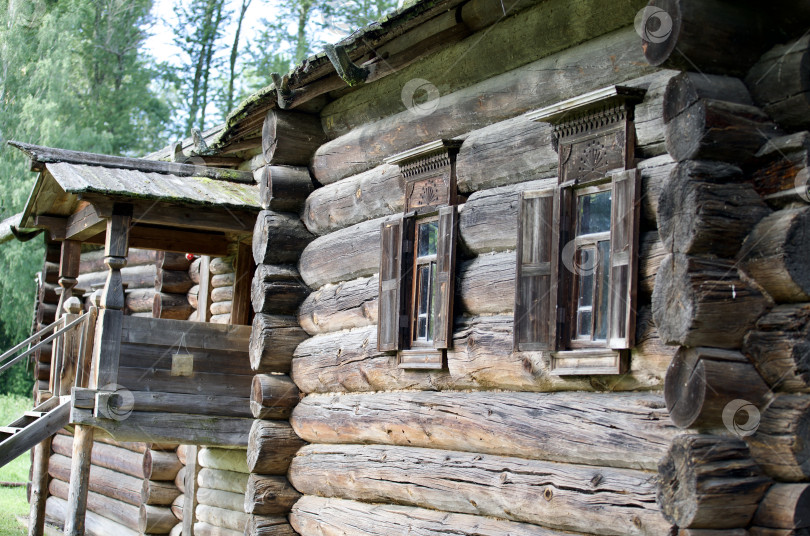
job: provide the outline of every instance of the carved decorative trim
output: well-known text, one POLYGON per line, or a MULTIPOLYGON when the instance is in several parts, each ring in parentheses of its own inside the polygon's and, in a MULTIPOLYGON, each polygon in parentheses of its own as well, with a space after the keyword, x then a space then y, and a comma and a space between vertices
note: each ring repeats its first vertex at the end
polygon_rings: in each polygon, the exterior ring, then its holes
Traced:
POLYGON ((398 165, 405 181, 406 190, 406 211, 417 211, 422 213, 434 210, 441 206, 456 204, 456 190, 455 159, 462 142, 458 140, 439 140, 404 152, 385 160, 386 163, 398 165))
POLYGON ((442 150, 442 152, 438 152, 431 155, 426 155, 400 164, 400 169, 404 177, 408 178, 420 174, 436 170, 440 168, 451 164, 449 155, 446 150, 442 150))

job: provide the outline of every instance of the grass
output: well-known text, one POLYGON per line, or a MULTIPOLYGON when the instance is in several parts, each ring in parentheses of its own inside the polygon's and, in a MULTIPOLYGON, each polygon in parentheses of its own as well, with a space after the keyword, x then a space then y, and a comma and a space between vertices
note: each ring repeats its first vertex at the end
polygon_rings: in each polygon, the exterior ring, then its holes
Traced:
MULTIPOLYGON (((25 487, 10 488, 0 487, 0 536, 24 536, 25 532, 17 522, 15 516, 20 515, 28 516, 28 506, 25 487)), ((15 395, 0 394, 0 426, 4 426, 10 423, 22 414, 22 412, 31 409, 31 399, 15 395)), ((28 452, 22 455, 4 467, 0 468, 0 481, 9 482, 27 482, 29 477, 30 456, 28 452)))

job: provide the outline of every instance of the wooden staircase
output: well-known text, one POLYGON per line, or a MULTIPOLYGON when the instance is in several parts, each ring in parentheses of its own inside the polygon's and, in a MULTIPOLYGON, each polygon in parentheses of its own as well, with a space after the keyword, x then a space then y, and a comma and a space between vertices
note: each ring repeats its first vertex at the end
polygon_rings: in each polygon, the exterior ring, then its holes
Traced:
POLYGON ((7 426, 0 427, 0 467, 5 465, 36 445, 54 434, 69 423, 70 411, 70 396, 63 396, 51 398, 30 411, 26 411, 22 416, 7 426))

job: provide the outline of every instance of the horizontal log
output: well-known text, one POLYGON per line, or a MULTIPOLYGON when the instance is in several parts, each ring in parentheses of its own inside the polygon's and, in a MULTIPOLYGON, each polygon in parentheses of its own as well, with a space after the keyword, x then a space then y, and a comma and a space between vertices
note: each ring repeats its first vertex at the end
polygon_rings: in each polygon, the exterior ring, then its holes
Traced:
POLYGON ((254 230, 252 246, 253 257, 256 264, 291 264, 297 262, 300 254, 304 248, 313 238, 300 219, 297 214, 264 210, 258 215, 254 230))
POLYGON ((810 354, 807 342, 810 338, 810 304, 800 304, 780 305, 774 308, 758 320, 755 328, 746 334, 743 345, 743 351, 752 361, 764 379, 773 390, 785 392, 810 392, 810 354))
POLYGON ((759 151, 751 174, 755 190, 759 193, 768 204, 774 207, 783 207, 796 202, 807 203, 810 199, 808 195, 808 189, 810 181, 810 133, 803 131, 769 140, 759 151))
POLYGON ((643 302, 649 302, 654 291, 655 279, 667 252, 666 248, 661 240, 657 231, 649 231, 641 234, 639 241, 638 276, 638 292, 641 297, 643 302))
POLYGON ((283 314, 295 314, 298 308, 309 293, 309 289, 303 282, 296 268, 292 266, 267 265, 263 264, 257 267, 251 285, 251 301, 254 313, 283 314))
POLYGON ((669 421, 660 395, 637 394, 543 393, 469 392, 399 392, 391 393, 306 396, 294 411, 290 422, 298 436, 306 441, 325 443, 371 443, 416 446, 604 466, 653 469, 674 435, 675 428, 669 421), (584 422, 577 415, 599 414, 598 422, 584 422))
POLYGON ((750 275, 778 302, 793 302, 810 301, 810 270, 805 259, 810 243, 810 206, 777 211, 761 221, 752 231, 746 240, 741 253, 743 269, 750 275))
POLYGON ((240 531, 236 531, 216 526, 202 522, 196 522, 193 527, 193 534, 196 536, 243 536, 244 533, 240 531))
POLYGON ((377 324, 378 306, 377 300, 379 288, 379 277, 375 275, 336 284, 328 284, 309 294, 298 309, 297 317, 300 325, 309 335, 313 335, 377 324))
POLYGON ((246 526, 245 533, 251 536, 298 536, 289 523, 286 516, 270 516, 250 515, 246 526))
POLYGON ((195 310, 198 309, 199 284, 196 284, 190 288, 186 295, 187 298, 190 304, 195 310))
POLYGON ((219 275, 230 274, 234 272, 233 265, 233 257, 212 257, 210 264, 210 273, 213 275, 219 275))
POLYGON ((780 481, 787 482, 797 482, 807 480, 810 475, 810 445, 806 440, 808 427, 810 422, 810 400, 806 396, 779 394, 774 397, 774 401, 761 413, 758 427, 755 434, 746 437, 754 459, 767 474, 780 481))
POLYGON ((244 512, 251 514, 268 515, 287 514, 301 495, 290 483, 285 476, 274 476, 251 474, 248 480, 247 489, 244 496, 243 506, 244 512))
POLYGON ((272 475, 282 475, 286 474, 291 460, 297 451, 305 444, 296 434, 288 422, 255 420, 251 428, 248 441, 247 458, 248 469, 253 473, 272 475))
POLYGON ((151 449, 146 452, 143 461, 144 475, 146 479, 154 480, 173 481, 182 465, 176 452, 152 450, 151 449))
POLYGON ((245 449, 220 449, 207 447, 199 450, 198 457, 198 462, 201 467, 229 471, 245 473, 249 473, 245 449))
POLYGON ((230 301, 211 302, 210 311, 212 315, 230 314, 232 309, 232 302, 230 301))
POLYGON ((144 479, 142 487, 141 498, 141 504, 161 506, 168 506, 183 492, 175 485, 174 481, 161 481, 144 479))
POLYGON ((152 305, 152 316, 155 318, 161 318, 179 320, 186 320, 193 311, 192 307, 184 293, 180 294, 159 293, 154 293, 152 305))
POLYGON ((187 254, 175 252, 157 251, 155 254, 155 263, 158 268, 164 270, 188 272, 192 261, 187 256, 187 254))
POLYGON ((174 516, 181 522, 183 521, 183 508, 185 500, 185 495, 181 494, 173 501, 171 506, 171 510, 174 516))
MULTIPOLYGON (((88 251, 81 254, 80 268, 79 270, 80 274, 86 274, 96 272, 103 272, 108 269, 104 261, 105 254, 103 248, 92 251, 88 251)), ((129 248, 127 255, 127 266, 130 267, 146 265, 155 265, 158 252, 149 249, 129 248)), ((59 261, 57 256, 56 262, 59 261)))
POLYGON ((748 526, 764 493, 772 483, 752 459, 745 442, 738 438, 704 435, 683 435, 676 438, 659 467, 661 481, 658 498, 662 513, 668 520, 682 528, 715 529, 730 529, 748 526))
MULTIPOLYGON (((138 530, 139 515, 139 511, 138 507, 93 491, 87 491, 87 509, 88 511, 111 520, 132 530, 138 530)), ((51 495, 67 501, 68 497, 69 484, 55 478, 50 481, 48 492, 49 491, 51 495)))
POLYGON ((514 311, 515 293, 515 278, 516 258, 514 252, 504 252, 490 255, 481 255, 467 262, 459 263, 457 276, 458 296, 456 303, 461 306, 461 312, 473 316, 477 315, 507 313, 514 311))
POLYGON ((244 446, 252 419, 232 417, 219 417, 179 413, 162 413, 133 411, 126 419, 120 421, 94 419, 91 411, 75 409, 72 416, 76 424, 91 424, 100 428, 117 439, 125 441, 141 439, 146 435, 156 442, 166 442, 220 446, 244 446))
POLYGON ((540 354, 513 352, 513 315, 478 317, 464 320, 455 326, 453 348, 448 353, 448 370, 426 372, 397 368, 396 354, 377 352, 377 326, 314 336, 301 343, 296 350, 291 376, 302 392, 342 392, 414 389, 501 389, 531 391, 588 390, 633 390, 662 388, 665 371, 676 349, 663 345, 648 314, 642 318, 641 312, 637 324, 637 346, 633 350, 629 373, 621 376, 566 378, 550 374, 547 361, 540 354))
MULTIPOLYGON (((92 449, 91 463, 96 466, 116 471, 137 478, 144 478, 144 462, 145 454, 133 451, 120 447, 97 442, 92 449)), ((53 437, 52 448, 55 453, 68 457, 72 457, 72 449, 73 441, 71 436, 58 434, 53 437)))
MULTIPOLYGON (((153 288, 155 283, 156 269, 153 263, 148 265, 126 266, 120 270, 124 284, 130 289, 153 288)), ((83 289, 90 290, 94 287, 103 285, 106 281, 108 271, 106 269, 98 272, 86 273, 79 274, 77 287, 83 289)))
POLYGON ((191 325, 185 322, 151 319, 131 319, 125 317, 122 339, 122 343, 127 343, 144 346, 147 341, 151 345, 171 347, 176 347, 182 334, 184 340, 183 344, 189 349, 195 351, 245 352, 250 338, 250 329, 245 326, 214 326, 204 323, 199 323, 191 325))
POLYGON ((438 536, 447 534, 448 527, 452 527, 454 536, 568 536, 578 535, 543 528, 533 525, 465 514, 452 514, 436 510, 394 505, 377 505, 339 499, 305 496, 295 504, 290 515, 290 524, 302 536, 314 536, 320 534, 343 534, 375 536, 386 536, 392 534, 406 534, 410 532, 426 536, 438 536))
POLYGON ((200 489, 205 488, 227 491, 235 493, 244 494, 247 484, 248 474, 239 472, 203 468, 199 471, 197 481, 200 489))
MULTIPOLYGON (((227 349, 220 349, 215 346, 225 346, 212 341, 208 348, 201 348, 188 342, 192 337, 190 333, 182 344, 175 342, 173 346, 160 344, 142 344, 130 342, 126 342, 121 345, 121 355, 119 361, 120 367, 149 368, 160 370, 172 370, 172 355, 176 353, 184 353, 188 352, 194 355, 194 372, 240 375, 252 375, 246 356, 247 339, 237 340, 237 337, 230 337, 234 347, 227 349), (243 346, 240 352, 239 346, 243 346)), ((208 332, 209 337, 228 337, 224 332, 208 332)))
POLYGON ((209 322, 213 324, 219 324, 226 325, 230 324, 231 318, 230 312, 225 314, 215 315, 210 316, 209 322))
POLYGON ((307 197, 315 188, 307 167, 268 165, 261 168, 254 172, 254 177, 258 177, 258 181, 260 192, 260 200, 262 208, 277 211, 298 213, 302 208, 307 197))
POLYGON ((154 298, 156 291, 150 287, 145 289, 137 289, 125 291, 125 308, 130 313, 149 313, 151 316, 154 298))
POLYGON ((256 374, 253 379, 251 391, 251 400, 250 405, 253 416, 258 419, 270 419, 287 420, 300 399, 300 393, 294 382, 286 375, 278 375, 256 374))
POLYGON ((211 295, 211 302, 215 303, 218 302, 222 302, 231 301, 233 298, 233 286, 226 286, 212 289, 211 295))
POLYGON ((244 531, 247 523, 247 514, 214 506, 198 504, 196 508, 196 516, 198 520, 202 522, 236 531, 244 531))
POLYGON ((294 459, 289 473, 292 484, 304 494, 355 500, 374 503, 392 503, 531 523, 549 528, 602 535, 660 535, 669 533, 671 526, 660 514, 656 501, 656 473, 622 469, 601 468, 441 450, 371 445, 310 445, 303 448, 294 459))
MULTIPOLYGON (((138 536, 139 532, 91 511, 85 513, 85 534, 88 536, 107 536, 114 534, 117 536, 138 536)), ((60 527, 63 525, 70 509, 67 501, 53 495, 47 498, 45 514, 48 521, 54 523, 60 527)))
POLYGON ((174 482, 179 491, 184 494, 186 490, 185 489, 185 478, 187 469, 188 468, 184 466, 178 473, 175 478, 174 482))
POLYGON ((273 108, 267 112, 262 128, 262 153, 267 164, 281 164, 301 166, 308 165, 311 157, 315 150, 326 140, 319 115, 309 114, 297 111, 281 110, 273 108))
POLYGON ((394 214, 404 210, 405 190, 405 183, 398 166, 389 164, 384 164, 356 175, 322 187, 316 190, 307 198, 302 217, 305 225, 312 234, 319 236, 371 219, 394 214))
POLYGON ((673 168, 677 163, 667 154, 666 154, 638 162, 637 167, 641 172, 642 180, 641 218, 647 225, 654 226, 658 219, 658 209, 660 197, 664 189, 673 168))
POLYGON ((307 333, 299 326, 295 317, 289 316, 258 313, 254 316, 249 351, 251 369, 258 372, 288 372, 294 351, 298 344, 307 338, 307 333))
POLYGON ((752 522, 754 526, 787 529, 798 529, 810 527, 810 488, 810 484, 781 484, 777 483, 769 489, 760 503, 752 522))
POLYGON ((669 255, 663 260, 655 282, 655 289, 652 296, 653 316, 661 337, 665 343, 694 347, 705 346, 734 349, 741 347, 743 337, 770 305, 770 300, 742 278, 732 262, 718 259, 689 256, 676 253, 669 255))
POLYGON ((216 274, 211 277, 211 285, 213 289, 224 287, 233 286, 235 279, 235 275, 232 271, 228 273, 216 274))
POLYGON ((718 162, 687 161, 679 163, 674 169, 659 200, 658 231, 665 248, 669 252, 695 255, 708 254, 726 258, 735 258, 745 238, 760 220, 769 214, 770 210, 749 183, 742 182, 742 173, 739 168, 718 162))
POLYGON ((228 491, 206 488, 198 488, 197 493, 197 499, 198 503, 210 506, 215 506, 239 512, 243 512, 245 494, 228 491))
POLYGON ((791 131, 806 129, 810 126, 808 119, 810 115, 810 39, 806 35, 797 40, 776 46, 764 54, 748 73, 745 80, 755 102, 782 127, 791 131))
POLYGON ((777 529, 761 527, 751 527, 749 531, 750 536, 810 536, 810 529, 777 529))
MULTIPOLYGON (((748 359, 741 352, 708 348, 692 348, 680 347, 668 369, 665 384, 665 398, 672 422, 681 428, 711 429, 729 426, 741 434, 748 432, 749 418, 737 423, 735 415, 728 419, 726 407, 744 398, 747 408, 764 408, 771 394, 768 386, 748 359)), ((742 413, 745 415, 754 409, 747 409, 742 413)))
POLYGON ((197 257, 191 264, 189 268, 189 274, 192 280, 196 284, 200 284, 200 271, 201 257, 197 257))
POLYGON ((219 394, 189 394, 142 391, 131 391, 133 398, 133 407, 134 411, 155 412, 174 412, 179 408, 184 408, 198 415, 207 415, 233 417, 251 417, 248 397, 230 396, 219 394))
POLYGON ((145 505, 141 505, 139 515, 139 529, 141 533, 158 534, 168 534, 174 526, 178 523, 178 519, 174 515, 169 507, 165 507, 145 505))
MULTIPOLYGON (((184 381, 180 382, 176 376, 172 376, 170 369, 153 368, 119 367, 118 383, 133 392, 152 391, 168 393, 192 395, 201 392, 205 392, 214 397, 220 396, 242 398, 247 399, 250 393, 251 375, 231 375, 228 382, 223 382, 221 373, 196 372, 191 376, 184 377, 184 381)), ((193 412, 195 408, 174 408, 173 414, 179 411, 193 412)), ((215 401, 211 407, 219 406, 219 401, 215 401)), ((152 407, 162 407, 161 403, 155 403, 152 407)))
MULTIPOLYGON (((137 506, 141 504, 142 479, 138 478, 97 466, 92 465, 90 469, 89 490, 111 498, 137 506)), ((52 454, 49 460, 48 472, 52 477, 66 482, 70 482, 71 458, 60 454, 52 454)))

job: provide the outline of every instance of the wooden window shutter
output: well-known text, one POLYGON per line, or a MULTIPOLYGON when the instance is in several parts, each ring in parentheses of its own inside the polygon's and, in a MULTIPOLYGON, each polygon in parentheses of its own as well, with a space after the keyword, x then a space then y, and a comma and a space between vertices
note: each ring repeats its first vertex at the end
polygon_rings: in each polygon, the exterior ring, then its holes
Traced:
POLYGON ((435 281, 436 291, 434 306, 435 310, 435 321, 433 346, 437 349, 446 349, 452 346, 453 327, 454 321, 453 311, 455 270, 455 256, 458 214, 455 206, 447 206, 439 209, 439 221, 437 247, 437 257, 435 281))
POLYGON ((610 285, 608 324, 608 347, 615 350, 629 349, 634 345, 635 329, 638 244, 638 232, 640 216, 640 201, 641 175, 637 168, 619 173, 613 176, 612 191, 610 285))
POLYGON ((556 350, 557 264, 556 260, 559 232, 555 227, 558 223, 559 202, 556 193, 560 190, 525 191, 520 196, 518 231, 515 316, 514 325, 514 339, 515 349, 519 351, 556 350))
POLYGON ((410 275, 410 256, 412 252, 413 234, 413 217, 407 215, 401 219, 392 220, 381 223, 381 258, 379 282, 378 325, 378 342, 377 346, 379 351, 395 351, 402 348, 405 335, 408 329, 407 302, 410 286, 408 282, 410 275))

